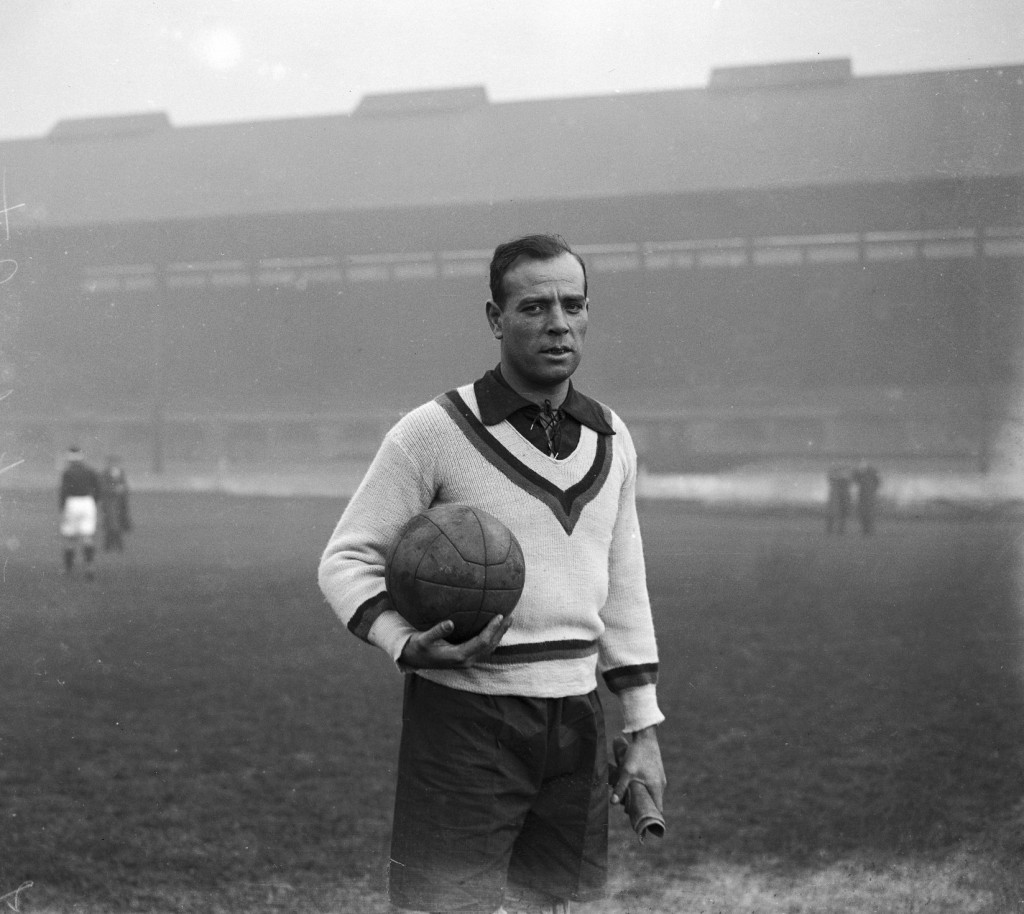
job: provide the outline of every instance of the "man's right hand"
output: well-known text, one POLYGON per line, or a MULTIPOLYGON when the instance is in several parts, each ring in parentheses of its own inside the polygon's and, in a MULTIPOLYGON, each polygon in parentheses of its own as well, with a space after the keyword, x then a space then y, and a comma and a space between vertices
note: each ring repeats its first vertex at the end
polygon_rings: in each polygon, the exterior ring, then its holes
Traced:
POLYGON ((495 616, 480 633, 469 640, 456 645, 445 640, 455 627, 451 621, 441 622, 427 631, 414 633, 406 643, 399 658, 399 664, 412 668, 467 668, 488 657, 495 649, 511 623, 511 617, 495 616))

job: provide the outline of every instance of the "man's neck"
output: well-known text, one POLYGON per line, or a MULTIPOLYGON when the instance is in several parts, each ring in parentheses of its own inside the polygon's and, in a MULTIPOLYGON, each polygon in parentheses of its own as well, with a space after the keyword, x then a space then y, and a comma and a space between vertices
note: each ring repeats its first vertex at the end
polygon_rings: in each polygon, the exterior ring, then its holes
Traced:
POLYGON ((551 407, 556 409, 561 406, 568 394, 570 383, 569 379, 549 387, 538 388, 525 384, 503 364, 500 366, 502 379, 522 397, 539 406, 543 406, 545 401, 550 401, 551 407))

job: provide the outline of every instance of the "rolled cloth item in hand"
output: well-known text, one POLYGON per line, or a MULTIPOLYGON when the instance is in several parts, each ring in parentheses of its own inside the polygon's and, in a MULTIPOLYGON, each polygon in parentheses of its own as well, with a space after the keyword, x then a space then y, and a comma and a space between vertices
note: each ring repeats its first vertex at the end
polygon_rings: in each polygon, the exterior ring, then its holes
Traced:
MULTIPOLYGON (((664 836, 666 829, 665 819, 655 803, 646 785, 639 781, 631 780, 623 798, 623 806, 634 830, 642 843, 647 835, 659 838, 664 836)), ((613 741, 614 764, 609 766, 609 783, 613 788, 617 783, 620 769, 623 763, 628 747, 627 739, 620 736, 613 741)))

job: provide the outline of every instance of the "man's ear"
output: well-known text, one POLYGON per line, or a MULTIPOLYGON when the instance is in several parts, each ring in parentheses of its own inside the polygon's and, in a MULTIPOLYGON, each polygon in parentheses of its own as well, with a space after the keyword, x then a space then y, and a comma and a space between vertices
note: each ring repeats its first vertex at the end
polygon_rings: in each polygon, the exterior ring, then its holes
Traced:
POLYGON ((494 301, 488 300, 485 305, 485 311, 492 333, 495 338, 500 340, 502 336, 501 320, 502 310, 494 301))

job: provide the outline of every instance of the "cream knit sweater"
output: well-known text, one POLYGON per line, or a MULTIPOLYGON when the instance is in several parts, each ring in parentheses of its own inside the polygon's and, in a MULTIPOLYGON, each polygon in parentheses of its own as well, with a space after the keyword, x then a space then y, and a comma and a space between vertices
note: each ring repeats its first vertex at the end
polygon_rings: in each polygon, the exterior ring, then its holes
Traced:
POLYGON ((417 674, 446 686, 480 693, 546 697, 586 694, 595 688, 597 669, 622 703, 624 730, 637 730, 663 721, 655 693, 658 663, 635 500, 636 456, 628 431, 617 415, 604 408, 616 435, 601 435, 584 425, 576 451, 560 461, 547 456, 522 437, 507 420, 489 427, 482 424, 472 384, 443 395, 406 415, 389 431, 368 471, 336 526, 320 562, 319 583, 331 607, 355 635, 382 648, 396 661, 413 629, 392 607, 384 588, 384 562, 390 543, 412 515, 440 503, 470 503, 497 517, 512 530, 524 551, 526 584, 503 641, 488 659, 464 670, 416 670, 417 674))

